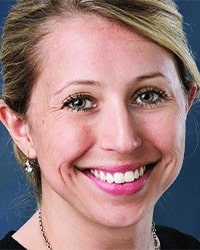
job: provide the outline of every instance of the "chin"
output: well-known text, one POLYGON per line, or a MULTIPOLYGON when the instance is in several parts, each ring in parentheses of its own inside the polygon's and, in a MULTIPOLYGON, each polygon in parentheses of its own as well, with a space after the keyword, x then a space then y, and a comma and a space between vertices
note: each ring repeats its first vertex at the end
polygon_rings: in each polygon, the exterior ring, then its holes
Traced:
POLYGON ((105 209, 106 212, 101 213, 98 215, 97 213, 95 218, 93 217, 95 221, 105 227, 116 228, 116 229, 130 227, 136 224, 145 217, 146 217, 148 209, 144 210, 146 209, 143 207, 138 208, 134 208, 134 205, 131 206, 127 204, 127 205, 124 204, 123 206, 119 206, 112 209, 105 209))

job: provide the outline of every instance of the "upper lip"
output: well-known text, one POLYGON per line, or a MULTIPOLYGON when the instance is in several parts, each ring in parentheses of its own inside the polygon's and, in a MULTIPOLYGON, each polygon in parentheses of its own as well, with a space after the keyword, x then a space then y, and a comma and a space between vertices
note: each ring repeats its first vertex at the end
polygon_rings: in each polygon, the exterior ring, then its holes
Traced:
POLYGON ((131 164, 133 163, 127 164, 120 164, 120 165, 115 164, 110 165, 110 164, 102 166, 93 166, 83 167, 79 167, 75 165, 75 167, 79 169, 81 171, 94 170, 98 170, 111 173, 119 172, 123 172, 121 173, 128 171, 135 171, 135 170, 145 166, 145 167, 150 168, 154 166, 155 166, 158 161, 159 160, 157 160, 153 161, 147 162, 143 164, 131 164))

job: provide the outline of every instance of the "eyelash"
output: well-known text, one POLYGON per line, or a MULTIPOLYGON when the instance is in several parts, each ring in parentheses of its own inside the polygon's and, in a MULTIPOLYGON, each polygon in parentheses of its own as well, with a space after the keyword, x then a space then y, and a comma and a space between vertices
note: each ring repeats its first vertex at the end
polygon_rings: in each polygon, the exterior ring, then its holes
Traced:
POLYGON ((86 112, 96 107, 95 100, 95 99, 86 93, 76 93, 72 95, 71 95, 63 102, 62 109, 66 107, 67 108, 73 112, 77 112, 81 111, 86 112), (81 107, 80 103, 81 104, 82 104, 83 107, 81 107), (80 106, 78 107, 79 104, 80 105, 80 106), (89 106, 91 107, 86 107, 89 106), (81 101, 81 103, 79 102, 81 101), (75 103, 76 102, 78 103, 75 103))
MULTIPOLYGON (((146 106, 152 107, 156 106, 159 103, 161 103, 169 97, 167 93, 168 92, 163 91, 156 87, 145 87, 135 92, 131 99, 131 104, 135 104, 144 107, 148 107, 146 106), (142 95, 146 95, 147 94, 153 98, 150 102, 149 100, 145 101, 144 98, 142 101, 142 95), (140 98, 140 100, 136 99, 140 98)), ((78 111, 86 112, 92 110, 92 109, 97 107, 97 105, 95 102, 95 98, 94 98, 86 93, 76 93, 72 95, 70 95, 64 102, 63 100, 62 109, 67 108, 67 109, 72 111, 73 112, 80 112, 78 111)))
POLYGON ((139 89, 133 96, 133 100, 135 100, 131 103, 141 106, 148 106, 153 107, 157 105, 159 103, 161 103, 169 97, 169 96, 166 91, 162 91, 162 90, 156 87, 145 87, 141 89, 139 89), (142 95, 147 95, 147 94, 152 97, 152 100, 146 100, 145 102, 144 98, 142 101, 142 95), (141 99, 137 101, 138 98, 140 98, 141 99))

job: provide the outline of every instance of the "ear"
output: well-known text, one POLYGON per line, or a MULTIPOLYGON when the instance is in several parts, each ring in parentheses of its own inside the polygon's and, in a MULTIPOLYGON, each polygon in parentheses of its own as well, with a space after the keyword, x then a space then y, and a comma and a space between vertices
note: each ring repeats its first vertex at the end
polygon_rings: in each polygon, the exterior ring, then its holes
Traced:
POLYGON ((186 111, 188 112, 190 109, 195 99, 197 91, 197 86, 195 82, 191 82, 190 85, 189 92, 188 90, 187 100, 186 111))
POLYGON ((36 154, 30 135, 30 129, 24 117, 17 114, 8 107, 3 100, 0 100, 0 119, 1 121, 7 129, 13 140, 20 149, 27 157, 31 159, 35 159, 36 158, 36 154))

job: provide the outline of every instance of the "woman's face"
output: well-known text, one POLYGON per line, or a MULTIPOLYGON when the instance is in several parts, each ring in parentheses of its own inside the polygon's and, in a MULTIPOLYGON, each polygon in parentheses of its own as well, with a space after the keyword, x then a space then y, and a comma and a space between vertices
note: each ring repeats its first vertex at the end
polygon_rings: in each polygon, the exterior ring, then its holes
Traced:
POLYGON ((41 67, 42 71, 34 87, 27 116, 31 143, 36 156, 40 165, 42 174, 43 202, 48 201, 60 211, 70 210, 83 217, 101 224, 114 227, 131 225, 142 219, 146 215, 152 211, 153 207, 160 196, 174 180, 179 172, 183 160, 185 127, 185 122, 187 111, 187 101, 182 89, 175 62, 171 54, 151 41, 132 31, 103 19, 93 17, 77 18, 55 24, 50 34, 40 43, 41 57, 43 62, 41 67))

